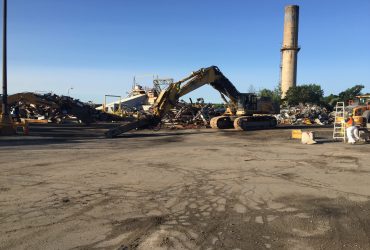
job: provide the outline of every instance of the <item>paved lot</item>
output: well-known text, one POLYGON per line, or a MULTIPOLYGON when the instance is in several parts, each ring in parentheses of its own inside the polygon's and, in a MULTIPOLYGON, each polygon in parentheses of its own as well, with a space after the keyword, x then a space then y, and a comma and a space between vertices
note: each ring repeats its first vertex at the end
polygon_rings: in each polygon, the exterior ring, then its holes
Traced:
POLYGON ((247 132, 204 130, 154 131, 137 131, 116 139, 105 139, 100 136, 103 128, 87 128, 70 126, 46 127, 34 128, 32 136, 25 138, 0 138, 0 145, 0 249, 7 249, 342 249, 370 249, 370 145, 348 145, 330 142, 331 128, 315 129, 324 142, 316 145, 302 145, 297 141, 289 139, 290 129, 280 129, 247 132))

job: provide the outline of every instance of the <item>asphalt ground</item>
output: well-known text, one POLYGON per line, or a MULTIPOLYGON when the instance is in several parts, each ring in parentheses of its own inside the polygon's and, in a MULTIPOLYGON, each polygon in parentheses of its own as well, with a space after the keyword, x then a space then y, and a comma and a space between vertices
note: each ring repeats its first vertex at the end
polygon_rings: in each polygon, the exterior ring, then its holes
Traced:
POLYGON ((201 129, 187 130, 134 131, 113 139, 106 139, 103 134, 112 124, 100 124, 89 127, 73 125, 31 125, 30 136, 0 137, 0 249, 370 249, 370 181, 369 144, 349 145, 331 140, 332 127, 302 127, 315 132, 319 143, 314 145, 303 145, 298 141, 290 138, 292 127, 282 127, 270 130, 246 131, 201 129))

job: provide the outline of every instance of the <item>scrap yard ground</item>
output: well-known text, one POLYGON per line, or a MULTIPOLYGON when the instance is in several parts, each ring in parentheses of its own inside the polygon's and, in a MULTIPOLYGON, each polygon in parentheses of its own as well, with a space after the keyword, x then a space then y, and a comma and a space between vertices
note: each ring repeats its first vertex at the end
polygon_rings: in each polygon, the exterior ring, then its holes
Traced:
POLYGON ((323 143, 315 145, 303 145, 290 138, 291 129, 277 129, 239 132, 231 130, 219 131, 210 129, 186 130, 135 131, 114 139, 105 139, 101 135, 105 128, 96 126, 92 128, 73 126, 38 125, 32 128, 30 137, 0 138, 0 225, 0 249, 273 249, 370 249, 370 182, 369 145, 351 145, 330 142, 332 128, 314 128, 323 143))

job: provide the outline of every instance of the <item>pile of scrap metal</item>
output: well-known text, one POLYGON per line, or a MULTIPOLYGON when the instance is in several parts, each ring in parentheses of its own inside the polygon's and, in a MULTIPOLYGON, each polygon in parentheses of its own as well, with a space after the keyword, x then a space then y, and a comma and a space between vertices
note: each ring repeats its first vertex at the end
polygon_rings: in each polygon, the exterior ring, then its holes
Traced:
POLYGON ((213 105, 204 103, 203 98, 198 98, 196 103, 192 102, 188 103, 182 100, 178 102, 176 106, 167 114, 162 118, 162 125, 168 128, 175 129, 179 129, 202 128, 209 127, 210 121, 212 117, 218 116, 224 113, 225 109, 223 108, 217 108, 213 105))
POLYGON ((75 121, 79 123, 89 124, 96 121, 117 121, 123 119, 120 117, 98 111, 92 105, 67 96, 59 96, 51 93, 45 94, 40 94, 28 92, 23 93, 18 93, 13 95, 9 95, 8 98, 9 109, 14 120, 20 121, 21 119, 40 120, 57 123, 62 123, 68 120, 71 121, 75 121))
POLYGON ((318 125, 322 125, 333 124, 335 117, 334 113, 329 111, 327 108, 316 105, 308 104, 300 104, 296 106, 290 106, 282 107, 279 114, 275 116, 279 124, 300 125, 310 125, 314 124, 318 125))

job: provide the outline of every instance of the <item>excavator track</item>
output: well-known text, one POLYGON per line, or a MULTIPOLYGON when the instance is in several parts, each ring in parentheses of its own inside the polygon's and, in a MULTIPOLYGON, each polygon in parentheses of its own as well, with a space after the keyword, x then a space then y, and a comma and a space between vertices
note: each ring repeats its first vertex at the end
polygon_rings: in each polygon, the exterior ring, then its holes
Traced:
POLYGON ((239 117, 231 116, 221 116, 215 117, 211 119, 210 124, 211 128, 218 129, 226 129, 235 128, 236 130, 240 130, 261 129, 272 128, 276 126, 277 124, 275 117, 271 116, 267 116, 261 115, 259 116, 243 116, 239 117))
POLYGON ((276 127, 277 123, 277 121, 275 117, 271 116, 243 116, 235 119, 233 124, 235 129, 238 130, 244 130, 242 131, 257 129, 264 129, 276 127))
POLYGON ((234 127, 233 124, 232 120, 231 120, 230 116, 217 116, 219 117, 215 117, 210 120, 210 124, 211 128, 218 129, 229 129, 234 127))

